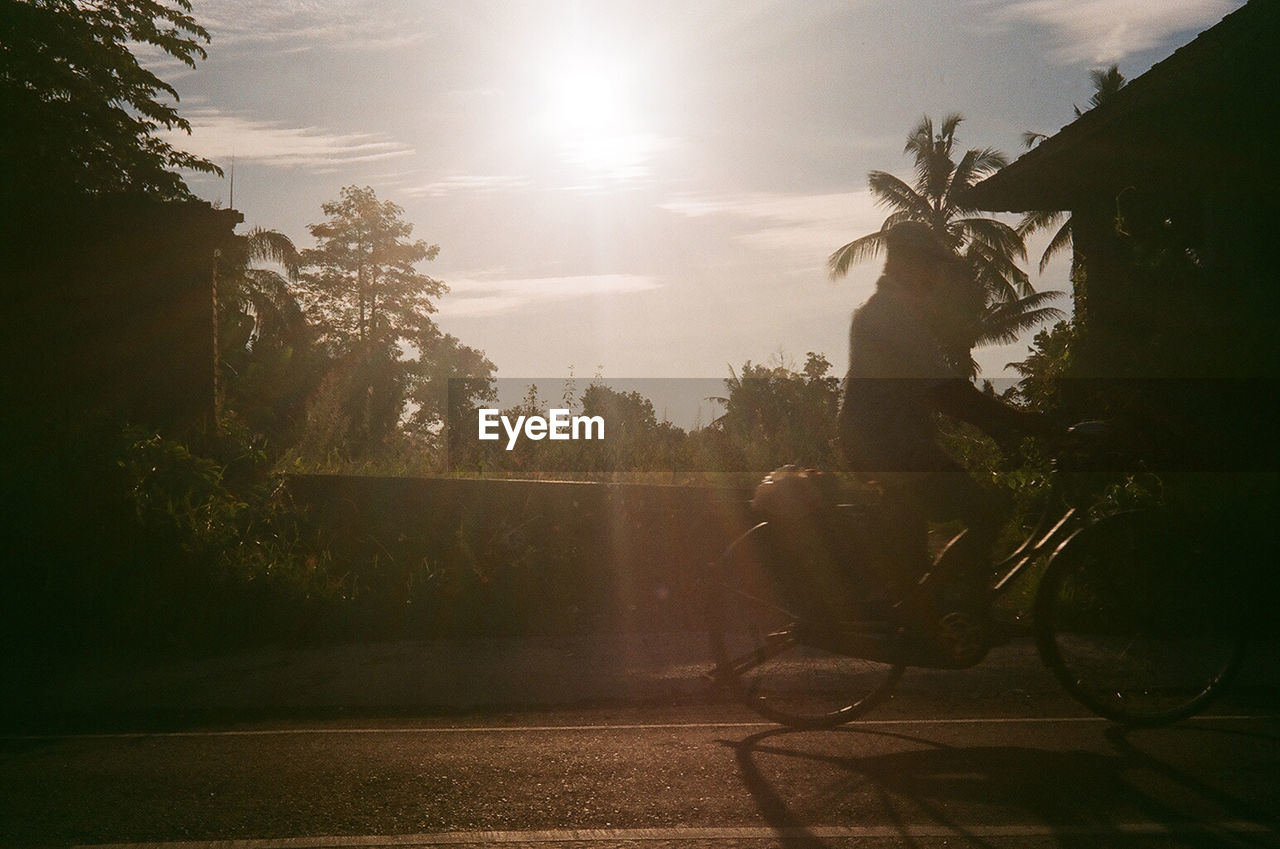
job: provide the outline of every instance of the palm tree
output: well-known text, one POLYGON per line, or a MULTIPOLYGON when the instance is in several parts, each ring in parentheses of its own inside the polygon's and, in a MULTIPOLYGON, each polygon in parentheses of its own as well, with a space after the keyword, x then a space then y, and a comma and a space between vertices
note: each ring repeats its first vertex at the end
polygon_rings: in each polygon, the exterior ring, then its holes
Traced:
POLYGON ((217 303, 218 396, 225 409, 278 447, 291 443, 303 412, 303 401, 317 378, 312 330, 295 295, 299 269, 299 253, 286 235, 273 230, 256 228, 235 237, 220 249, 218 260, 217 303))
MULTIPOLYGON (((1054 229, 1054 234, 1042 254, 1039 264, 1039 271, 1043 273, 1051 260, 1060 253, 1070 250, 1072 244, 1071 217, 1064 211, 1032 211, 1025 214, 1016 229, 1023 238, 1044 230, 1054 229)), ((1092 69, 1090 74, 1094 89, 1089 108, 1095 108, 1112 100, 1125 84, 1127 79, 1118 71, 1118 65, 1113 65, 1106 69, 1092 69)), ((1044 134, 1032 131, 1023 132, 1024 145, 1028 150, 1048 137, 1044 134)), ((1083 111, 1078 107, 1073 107, 1077 118, 1083 115, 1083 111)))
POLYGON ((278 231, 255 227, 245 234, 235 236, 230 244, 222 249, 219 256, 218 299, 220 325, 227 333, 219 346, 224 353, 240 349, 251 349, 264 340, 277 344, 297 337, 305 329, 305 318, 295 295, 295 285, 299 279, 300 255, 290 239, 278 231))
MULTIPOLYGON (((1090 108, 1095 108, 1108 102, 1113 99, 1126 82, 1126 78, 1118 70, 1118 65, 1114 64, 1107 69, 1091 69, 1090 75, 1094 88, 1094 93, 1090 100, 1090 108)), ((1077 117, 1083 114, 1080 109, 1076 108, 1077 117)))
POLYGON ((956 304, 964 304, 963 331, 947 357, 972 376, 978 370, 970 352, 975 345, 1013 342, 1026 330, 1046 320, 1062 316, 1061 310, 1046 305, 1061 294, 1057 291, 1036 292, 1016 260, 1026 258, 1024 239, 1016 229, 994 218, 982 216, 977 209, 963 203, 965 191, 1007 163, 1005 156, 992 148, 968 149, 955 161, 956 131, 963 118, 960 114, 950 114, 935 131, 933 120, 926 115, 908 136, 904 151, 914 158, 915 179, 913 185, 887 172, 871 171, 867 182, 878 203, 892 210, 879 230, 856 239, 837 249, 827 260, 832 278, 843 277, 853 263, 874 258, 883 247, 886 232, 901 221, 925 222, 962 261, 969 275, 954 285, 974 288, 971 293, 957 293, 956 304))

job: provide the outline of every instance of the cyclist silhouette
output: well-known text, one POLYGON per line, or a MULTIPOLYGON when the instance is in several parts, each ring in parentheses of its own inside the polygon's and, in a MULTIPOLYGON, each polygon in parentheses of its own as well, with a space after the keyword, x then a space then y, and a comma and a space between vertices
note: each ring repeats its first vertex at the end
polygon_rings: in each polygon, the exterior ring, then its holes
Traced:
POLYGON ((941 616, 959 609, 980 620, 985 612, 985 570, 1004 513, 996 496, 981 486, 939 444, 935 411, 970 422, 994 437, 1045 431, 1049 427, 1041 416, 1014 408, 980 392, 965 374, 948 362, 947 353, 968 352, 974 341, 965 329, 964 293, 976 291, 960 259, 922 222, 902 222, 885 232, 886 260, 874 294, 853 313, 850 332, 850 361, 839 416, 839 446, 847 466, 859 477, 884 491, 887 555, 878 575, 898 605, 897 614, 923 636, 932 635, 941 616), (936 599, 908 591, 929 568, 926 523, 961 519, 968 531, 945 552, 947 598, 936 599))

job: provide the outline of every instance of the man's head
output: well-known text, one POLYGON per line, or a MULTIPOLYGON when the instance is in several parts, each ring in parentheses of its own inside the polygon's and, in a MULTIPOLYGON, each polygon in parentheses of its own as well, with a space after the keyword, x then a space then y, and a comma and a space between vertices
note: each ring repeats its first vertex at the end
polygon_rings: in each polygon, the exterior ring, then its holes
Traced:
POLYGON ((885 232, 884 241, 886 251, 885 272, 906 286, 932 288, 940 265, 954 263, 955 255, 927 224, 915 221, 906 221, 894 225, 885 232))
POLYGON ((966 353, 973 345, 978 333, 976 322, 985 300, 983 291, 964 262, 924 223, 911 221, 894 225, 885 234, 886 256, 884 280, 890 281, 901 295, 921 313, 940 344, 945 350, 966 353))

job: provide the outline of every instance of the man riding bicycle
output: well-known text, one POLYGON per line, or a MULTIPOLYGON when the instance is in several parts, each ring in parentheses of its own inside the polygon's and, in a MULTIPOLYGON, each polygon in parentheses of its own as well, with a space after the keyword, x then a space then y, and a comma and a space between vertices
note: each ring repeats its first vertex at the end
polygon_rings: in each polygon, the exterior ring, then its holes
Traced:
POLYGON ((972 423, 992 436, 1043 432, 1048 428, 1042 417, 1016 409, 982 393, 948 359, 947 353, 968 352, 973 343, 964 330, 964 307, 956 295, 973 289, 961 260, 922 222, 905 222, 892 226, 885 235, 886 260, 874 294, 853 313, 850 332, 850 362, 839 415, 839 447, 851 472, 883 490, 889 551, 882 577, 896 602, 898 616, 922 636, 935 634, 942 615, 959 610, 980 621, 984 605, 985 570, 1003 516, 998 501, 939 446, 938 412, 972 423), (943 522, 960 519, 968 530, 945 554, 947 596, 939 600, 911 590, 928 568, 927 521, 943 522))

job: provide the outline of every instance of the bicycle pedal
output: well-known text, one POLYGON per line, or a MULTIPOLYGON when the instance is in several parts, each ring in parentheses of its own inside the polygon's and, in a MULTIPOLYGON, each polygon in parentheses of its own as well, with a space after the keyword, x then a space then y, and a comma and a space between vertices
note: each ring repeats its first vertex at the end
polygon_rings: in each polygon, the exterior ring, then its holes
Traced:
POLYGON ((939 621, 936 633, 938 645, 947 661, 959 667, 971 666, 981 661, 988 652, 990 645, 988 628, 982 617, 964 611, 954 611, 947 614, 939 621))

